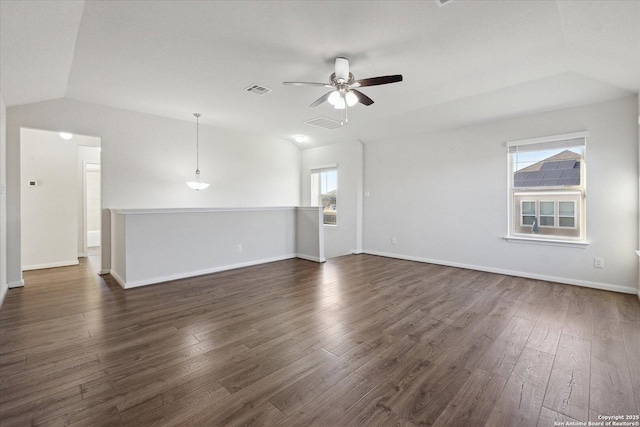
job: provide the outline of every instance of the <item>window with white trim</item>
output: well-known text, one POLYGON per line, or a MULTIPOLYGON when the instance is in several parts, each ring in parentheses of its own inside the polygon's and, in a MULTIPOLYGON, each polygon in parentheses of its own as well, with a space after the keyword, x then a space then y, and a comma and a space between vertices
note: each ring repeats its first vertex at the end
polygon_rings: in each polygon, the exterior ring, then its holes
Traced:
POLYGON ((586 176, 585 155, 587 132, 562 135, 508 143, 509 173, 509 237, 527 237, 541 239, 584 242, 586 238, 585 201, 586 176))
POLYGON ((323 225, 337 225, 337 199, 338 177, 337 165, 328 165, 326 166, 311 169, 311 198, 310 202, 312 206, 319 206, 323 208, 323 225))
POLYGON ((539 201, 540 208, 539 212, 540 224, 541 227, 554 227, 555 223, 555 203, 552 201, 539 201))
POLYGON ((568 228, 576 228, 576 205, 575 201, 558 201, 559 208, 558 209, 558 226, 568 228))
POLYGON ((536 206, 536 202, 528 200, 527 201, 521 200, 521 219, 520 226, 533 226, 537 216, 536 214, 537 210, 536 206))

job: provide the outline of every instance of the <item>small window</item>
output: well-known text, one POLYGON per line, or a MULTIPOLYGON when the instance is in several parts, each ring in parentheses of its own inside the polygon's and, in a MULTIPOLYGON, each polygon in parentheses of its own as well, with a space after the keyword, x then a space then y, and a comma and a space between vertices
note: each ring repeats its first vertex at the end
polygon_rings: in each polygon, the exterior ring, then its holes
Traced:
POLYGON ((550 201, 540 201, 540 227, 553 227, 555 224, 555 209, 554 202, 550 201))
POLYGON ((558 218, 558 223, 559 227, 570 228, 576 228, 576 205, 574 201, 559 201, 558 218))
POLYGON ((337 197, 338 175, 337 166, 327 166, 329 167, 316 168, 311 170, 311 198, 310 202, 312 206, 319 206, 323 208, 323 225, 337 225, 337 197))
POLYGON ((509 196, 510 200, 508 220, 509 236, 521 237, 534 235, 536 239, 563 240, 573 240, 584 242, 586 238, 585 203, 585 188, 586 176, 585 157, 587 132, 541 138, 507 143, 509 163, 509 196))
POLYGON ((534 224, 536 217, 536 201, 521 201, 521 226, 531 226, 534 224))

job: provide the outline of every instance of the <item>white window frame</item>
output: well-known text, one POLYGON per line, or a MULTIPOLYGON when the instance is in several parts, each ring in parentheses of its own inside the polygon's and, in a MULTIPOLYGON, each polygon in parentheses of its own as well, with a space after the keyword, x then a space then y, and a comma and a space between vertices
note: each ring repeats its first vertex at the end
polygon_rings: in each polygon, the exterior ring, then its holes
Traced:
POLYGON ((558 206, 557 213, 558 224, 557 228, 566 229, 577 229, 578 225, 577 222, 578 222, 576 217, 577 209, 576 202, 573 200, 561 200, 557 201, 558 206), (573 216, 561 215, 560 213, 560 203, 573 203, 573 216), (564 226, 560 225, 560 218, 573 218, 574 225, 572 227, 564 226))
POLYGON ((532 226, 532 224, 525 224, 523 220, 525 216, 529 217, 533 216, 535 220, 536 218, 537 220, 537 215, 538 211, 537 204, 535 200, 521 200, 520 203, 520 226, 523 227, 528 226, 532 226), (526 215, 522 212, 524 212, 523 205, 525 203, 533 203, 534 207, 534 214, 532 215, 526 215))
POLYGON ((577 203, 573 200, 559 200, 555 201, 547 200, 520 200, 520 227, 528 227, 533 225, 524 222, 524 217, 533 217, 538 220, 538 227, 548 228, 569 229, 577 230, 577 203), (543 215, 541 212, 540 203, 545 203, 545 202, 554 204, 554 226, 542 225, 541 216, 550 217, 552 215, 543 215), (573 205, 573 215, 560 215, 560 203, 569 203, 573 205), (534 214, 525 214, 523 206, 526 203, 534 203, 534 214), (564 226, 560 224, 560 218, 572 218, 574 225, 572 226, 564 226))
POLYGON ((549 200, 540 200, 537 202, 539 206, 538 211, 539 216, 538 217, 538 226, 542 228, 557 228, 556 225, 557 224, 556 215, 557 210, 555 201, 549 200), (551 203, 553 206, 553 213, 552 215, 542 214, 542 208, 540 205, 543 203, 551 203), (553 225, 543 225, 542 222, 542 217, 549 218, 553 218, 553 225))
MULTIPOLYGON (((588 247, 586 223, 586 190, 587 186, 586 175, 586 143, 589 133, 585 131, 574 133, 507 142, 507 223, 508 230, 505 239, 510 242, 542 244, 582 248, 588 247), (556 146, 560 148, 564 146, 569 147, 579 145, 583 147, 583 153, 580 168, 580 186, 532 187, 514 187, 514 166, 512 158, 515 149, 525 145, 531 151, 550 149, 556 146), (535 235, 525 234, 515 232, 514 204, 515 194, 527 193, 544 195, 545 193, 552 194, 574 193, 577 189, 581 195, 580 207, 576 206, 574 201, 574 227, 559 227, 559 203, 555 203, 554 213, 556 218, 554 220, 554 228, 561 229, 580 229, 580 237, 535 235), (570 142, 574 140, 583 140, 576 144, 570 142), (577 213, 579 209, 579 219, 577 213)), ((539 225, 539 205, 536 204, 536 216, 538 220, 538 227, 549 227, 539 225)), ((522 205, 520 211, 520 226, 528 226, 522 224, 522 205)))
POLYGON ((338 226, 338 210, 337 205, 339 184, 338 167, 338 163, 334 163, 330 164, 322 165, 310 168, 310 185, 311 189, 310 194, 310 206, 320 206, 320 174, 324 172, 336 171, 336 219, 335 224, 329 224, 324 222, 324 214, 322 215, 323 219, 323 226, 329 228, 334 228, 338 226))

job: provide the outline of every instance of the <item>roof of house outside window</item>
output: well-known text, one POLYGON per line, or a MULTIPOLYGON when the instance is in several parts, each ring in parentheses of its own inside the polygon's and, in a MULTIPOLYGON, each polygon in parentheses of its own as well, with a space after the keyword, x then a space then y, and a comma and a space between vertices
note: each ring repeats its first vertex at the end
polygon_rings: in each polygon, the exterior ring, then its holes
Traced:
POLYGON ((568 150, 562 152, 527 167, 514 173, 514 187, 542 187, 573 186, 580 185, 580 175, 581 155, 568 150))

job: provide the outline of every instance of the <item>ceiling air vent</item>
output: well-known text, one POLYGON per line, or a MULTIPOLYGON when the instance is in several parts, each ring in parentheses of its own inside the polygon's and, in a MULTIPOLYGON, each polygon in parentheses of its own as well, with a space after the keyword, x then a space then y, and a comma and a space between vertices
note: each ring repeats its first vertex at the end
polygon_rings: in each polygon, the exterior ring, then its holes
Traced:
POLYGON ((338 121, 324 117, 318 117, 305 121, 304 123, 315 126, 327 129, 335 129, 341 127, 340 121, 338 121))
POLYGON ((441 7, 454 1, 452 0, 435 0, 436 3, 441 7))
POLYGON ((260 96, 264 95, 272 91, 272 90, 266 87, 256 84, 254 84, 244 89, 246 90, 244 91, 250 92, 256 94, 260 96))

